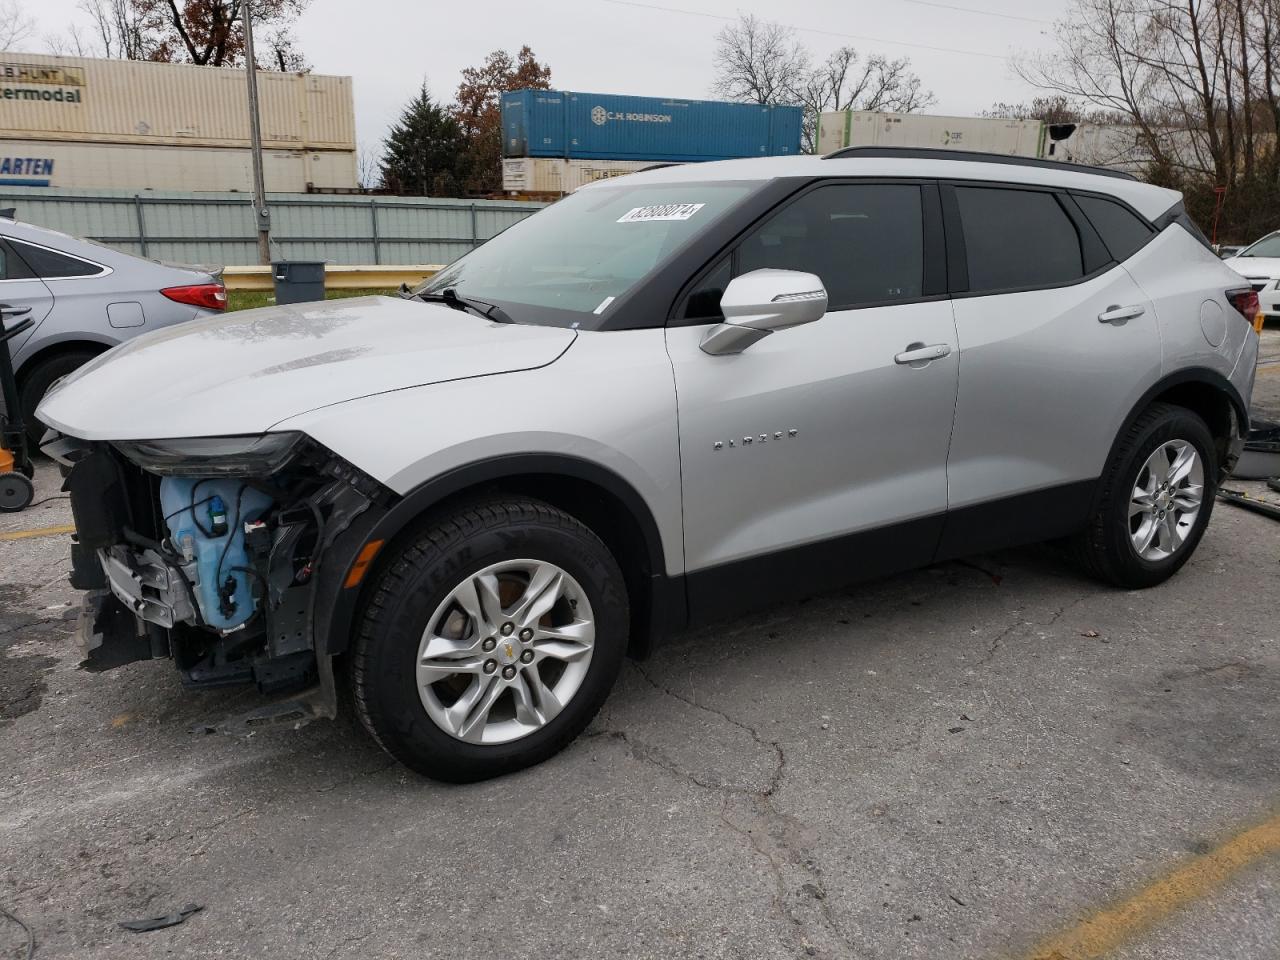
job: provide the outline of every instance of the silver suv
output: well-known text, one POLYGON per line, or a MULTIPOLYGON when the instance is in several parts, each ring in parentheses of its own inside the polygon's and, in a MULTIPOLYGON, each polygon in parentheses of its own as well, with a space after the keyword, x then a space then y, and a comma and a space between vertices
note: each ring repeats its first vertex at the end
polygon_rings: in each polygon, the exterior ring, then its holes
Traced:
POLYGON ((248 682, 294 696, 288 708, 333 715, 338 682, 350 683, 362 723, 392 755, 419 772, 455 782, 488 777, 546 759, 576 737, 603 703, 626 654, 644 655, 659 637, 769 601, 1009 545, 1066 537, 1091 572, 1125 589, 1159 584, 1190 558, 1243 441, 1257 350, 1254 292, 1212 253, 1172 192, 1099 170, 981 155, 862 148, 831 155, 671 166, 593 185, 523 221, 400 298, 371 298, 249 311, 136 338, 90 363, 49 393, 38 416, 62 435, 44 448, 65 464, 78 533, 72 583, 87 591, 80 631, 91 669, 149 657, 171 657, 192 687, 248 682))

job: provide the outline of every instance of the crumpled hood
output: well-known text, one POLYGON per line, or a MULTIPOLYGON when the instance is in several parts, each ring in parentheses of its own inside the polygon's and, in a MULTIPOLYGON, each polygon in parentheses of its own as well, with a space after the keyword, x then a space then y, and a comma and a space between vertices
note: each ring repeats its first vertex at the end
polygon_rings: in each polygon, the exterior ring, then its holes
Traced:
POLYGON ((129 340, 74 372, 48 393, 38 409, 37 418, 61 432, 86 440, 129 440, 260 433, 284 419, 321 407, 365 396, 434 383, 530 369, 549 364, 565 352, 577 334, 561 328, 498 323, 445 306, 387 297, 363 297, 258 309, 184 323, 129 340))
POLYGON ((1268 257, 1233 257, 1222 261, 1228 266, 1247 278, 1264 278, 1275 279, 1280 278, 1280 258, 1268 257))

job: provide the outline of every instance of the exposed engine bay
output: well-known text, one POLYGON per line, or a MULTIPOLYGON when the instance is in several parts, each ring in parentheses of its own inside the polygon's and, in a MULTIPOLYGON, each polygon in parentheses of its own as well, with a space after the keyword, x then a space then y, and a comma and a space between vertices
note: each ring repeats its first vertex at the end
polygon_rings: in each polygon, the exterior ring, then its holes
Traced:
POLYGON ((291 692, 327 682, 328 657, 317 651, 316 598, 336 588, 350 563, 352 523, 362 516, 380 516, 393 495, 351 465, 299 434, 280 434, 254 438, 209 438, 184 444, 205 444, 197 456, 176 456, 166 443, 90 443, 62 437, 43 447, 63 465, 77 531, 72 553, 72 585, 86 591, 79 632, 88 670, 102 670, 140 659, 173 658, 188 686, 212 687, 253 682, 265 693, 291 692), (219 440, 249 445, 252 456, 216 448, 219 440))

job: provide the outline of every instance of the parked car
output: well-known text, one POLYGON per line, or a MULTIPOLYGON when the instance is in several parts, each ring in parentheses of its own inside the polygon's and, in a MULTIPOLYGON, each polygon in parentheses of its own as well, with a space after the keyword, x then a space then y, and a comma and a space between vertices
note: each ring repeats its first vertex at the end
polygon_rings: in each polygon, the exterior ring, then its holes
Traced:
POLYGON ((72 583, 88 591, 80 629, 91 667, 170 656, 191 687, 251 681, 267 692, 313 685, 304 702, 332 716, 337 682, 349 683, 360 719, 385 750, 424 775, 463 782, 541 762, 572 741, 601 706, 627 653, 642 657, 660 637, 774 600, 1010 545, 1068 537, 1088 571, 1124 589, 1158 585, 1187 562, 1208 524, 1217 485, 1240 454, 1257 356, 1253 291, 1211 251, 1173 192, 1106 171, 1005 157, 882 148, 816 156, 670 166, 591 185, 509 229, 404 296, 263 308, 137 338, 67 378, 46 397, 38 416, 61 434, 44 448, 65 463, 78 533, 72 583))
POLYGON ((1226 244, 1220 244, 1213 247, 1218 256, 1223 259, 1228 259, 1237 255, 1244 247, 1244 245, 1226 244))
POLYGON ((107 350, 135 335, 225 310, 226 296, 222 281, 212 272, 142 259, 68 235, 0 216, 0 314, 7 325, 17 319, 35 319, 35 327, 11 342, 23 413, 33 445, 45 431, 35 418, 35 410, 51 383, 107 350))
POLYGON ((1274 321, 1280 320, 1280 230, 1266 236, 1240 251, 1237 255, 1224 262, 1246 278, 1259 298, 1259 303, 1264 322, 1268 319, 1274 321))

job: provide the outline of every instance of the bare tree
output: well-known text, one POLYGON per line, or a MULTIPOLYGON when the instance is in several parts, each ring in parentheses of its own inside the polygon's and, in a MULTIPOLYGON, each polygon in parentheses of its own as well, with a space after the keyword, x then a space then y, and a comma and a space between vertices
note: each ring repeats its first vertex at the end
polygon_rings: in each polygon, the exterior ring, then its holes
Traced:
POLYGON ((818 120, 823 112, 851 110, 884 111, 907 113, 926 108, 936 102, 933 93, 922 89, 921 79, 910 71, 910 61, 904 58, 890 60, 878 54, 861 59, 855 48, 845 45, 835 51, 822 63, 809 71, 791 91, 791 97, 805 108, 803 135, 805 149, 810 152, 815 151, 818 120))
POLYGON ((358 186, 363 190, 370 190, 379 185, 381 179, 382 153, 380 149, 371 147, 366 144, 362 144, 357 147, 356 160, 356 176, 358 186))
POLYGON ((142 16, 136 5, 129 0, 80 0, 79 9, 89 18, 96 41, 88 41, 78 32, 78 28, 73 24, 70 31, 72 45, 90 50, 91 54, 113 59, 145 60, 153 58, 154 44, 148 42, 148 33, 144 25, 142 16))
POLYGON ((1261 229, 1280 215, 1280 153, 1277 149, 1277 131, 1280 126, 1280 45, 1276 29, 1280 19, 1280 0, 1074 0, 1065 18, 1056 25, 1057 43, 1053 52, 1017 62, 1017 70, 1024 79, 1083 108, 1119 114, 1134 133, 1153 179, 1188 191, 1188 204, 1213 205, 1213 187, 1227 188, 1223 215, 1249 233, 1261 229))
POLYGON ((45 45, 48 53, 60 56, 89 57, 102 57, 103 53, 92 33, 81 28, 79 24, 73 23, 68 26, 66 35, 46 34, 45 45))
POLYGON ((0 0, 0 49, 10 50, 24 43, 35 35, 36 26, 34 21, 26 12, 19 0, 0 0))
POLYGON ((741 14, 738 21, 720 30, 715 58, 716 78, 712 86, 713 94, 733 101, 767 104, 798 104, 804 108, 803 146, 810 153, 815 149, 818 121, 823 111, 852 109, 909 112, 927 107, 935 101, 933 95, 922 88, 921 79, 911 71, 909 59, 890 60, 878 54, 862 58, 853 46, 840 47, 815 67, 809 51, 796 38, 794 28, 741 14))
POLYGON ((732 101, 771 104, 790 102, 796 89, 807 80, 810 70, 810 53, 796 40, 794 28, 762 20, 752 15, 741 15, 736 22, 723 28, 717 36, 717 47, 714 59, 716 77, 712 85, 713 94, 732 101))

